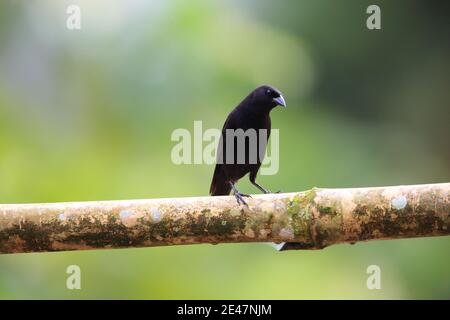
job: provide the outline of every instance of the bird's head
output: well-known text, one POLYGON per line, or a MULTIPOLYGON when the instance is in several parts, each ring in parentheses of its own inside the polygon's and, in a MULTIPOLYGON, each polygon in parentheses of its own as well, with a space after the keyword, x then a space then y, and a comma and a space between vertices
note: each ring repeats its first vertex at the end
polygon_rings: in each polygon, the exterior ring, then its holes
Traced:
POLYGON ((273 87, 267 85, 263 85, 255 89, 252 94, 253 101, 259 106, 267 108, 269 111, 279 105, 285 107, 286 107, 286 103, 283 96, 279 90, 273 87))

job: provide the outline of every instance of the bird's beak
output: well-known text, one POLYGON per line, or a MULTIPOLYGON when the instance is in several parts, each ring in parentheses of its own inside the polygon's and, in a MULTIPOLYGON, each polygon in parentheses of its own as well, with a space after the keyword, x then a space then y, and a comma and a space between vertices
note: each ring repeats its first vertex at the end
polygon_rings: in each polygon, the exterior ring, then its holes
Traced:
POLYGON ((280 95, 280 96, 273 99, 277 104, 282 106, 285 107, 286 107, 286 103, 282 95, 280 95))

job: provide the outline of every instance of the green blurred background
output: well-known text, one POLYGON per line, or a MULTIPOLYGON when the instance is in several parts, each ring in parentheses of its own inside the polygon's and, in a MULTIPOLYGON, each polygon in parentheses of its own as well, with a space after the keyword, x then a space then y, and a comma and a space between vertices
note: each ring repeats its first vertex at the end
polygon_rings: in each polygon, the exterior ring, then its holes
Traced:
MULTIPOLYGON (((272 111, 273 128, 280 128, 280 169, 277 175, 259 177, 262 184, 273 190, 298 191, 314 187, 347 187, 450 182, 449 114, 450 98, 449 1, 276 1, 42 1, 20 1, 4 0, 0 2, 0 203, 18 203, 125 199, 208 195, 213 165, 174 165, 170 158, 172 131, 177 128, 193 129, 193 120, 204 120, 204 128, 220 128, 229 111, 255 86, 268 82, 283 91, 289 107, 272 111), (366 28, 366 6, 376 3, 381 7, 382 30, 371 31, 366 28), (79 4, 82 16, 81 31, 66 30, 67 5, 79 4)), ((140 298, 450 298, 450 237, 337 245, 318 251, 277 252, 267 244, 199 245, 153 248, 8 255, 0 255, 0 298, 140 298), (81 266, 82 290, 66 290, 66 267, 73 264, 81 266), (366 289, 366 267, 372 264, 381 266, 382 290, 366 289)), ((256 192, 246 180, 239 184, 243 192, 256 192)))

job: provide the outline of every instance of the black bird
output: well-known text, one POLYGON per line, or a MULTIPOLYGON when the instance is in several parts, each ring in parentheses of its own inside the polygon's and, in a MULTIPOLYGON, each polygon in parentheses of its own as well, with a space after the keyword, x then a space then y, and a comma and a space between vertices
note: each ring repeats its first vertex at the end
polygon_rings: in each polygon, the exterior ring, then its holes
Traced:
POLYGON ((238 191, 235 185, 239 179, 250 173, 249 178, 251 183, 264 193, 270 192, 256 182, 257 173, 261 165, 265 152, 266 145, 270 135, 271 126, 270 111, 274 108, 279 105, 286 107, 285 101, 280 91, 268 85, 263 85, 252 91, 228 116, 223 127, 217 155, 217 161, 210 188, 210 193, 212 196, 227 195, 233 190, 237 203, 247 205, 243 198, 249 196, 238 191), (239 148, 238 138, 234 137, 233 140, 228 139, 227 129, 237 130, 242 129, 245 133, 256 129, 256 146, 252 145, 252 141, 249 137, 245 137, 245 148, 239 148), (260 129, 266 129, 267 135, 259 135, 260 129), (234 145, 234 149, 227 149, 227 146, 231 141, 234 145), (255 152, 255 146, 257 153, 257 157, 252 157, 251 151, 255 152), (230 156, 230 150, 234 150, 234 153, 230 156), (242 161, 238 161, 240 156, 242 161))

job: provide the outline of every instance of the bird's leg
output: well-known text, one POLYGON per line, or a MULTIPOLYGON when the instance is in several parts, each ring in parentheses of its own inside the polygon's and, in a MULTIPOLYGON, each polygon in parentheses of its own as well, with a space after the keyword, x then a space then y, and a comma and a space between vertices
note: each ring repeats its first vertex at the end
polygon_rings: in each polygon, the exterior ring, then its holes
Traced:
POLYGON ((262 192, 265 194, 271 193, 271 192, 260 185, 255 181, 251 181, 251 183, 255 186, 262 192))
MULTIPOLYGON (((266 189, 256 182, 256 179, 257 171, 251 171, 250 174, 249 179, 251 183, 255 186, 262 192, 265 194, 266 194, 273 193, 266 189)), ((280 193, 280 191, 275 192, 278 193, 280 193)))
POLYGON ((243 194, 238 191, 234 183, 230 182, 230 184, 233 190, 234 195, 236 198, 238 205, 242 204, 248 207, 248 205, 244 199, 242 198, 246 197, 250 197, 251 199, 251 196, 247 194, 243 194))
MULTIPOLYGON (((271 192, 267 189, 266 189, 260 185, 254 180, 250 180, 252 184, 256 186, 259 190, 265 194, 266 194, 273 193, 271 192)), ((281 193, 281 190, 277 190, 279 191, 273 192, 276 193, 281 193)))

